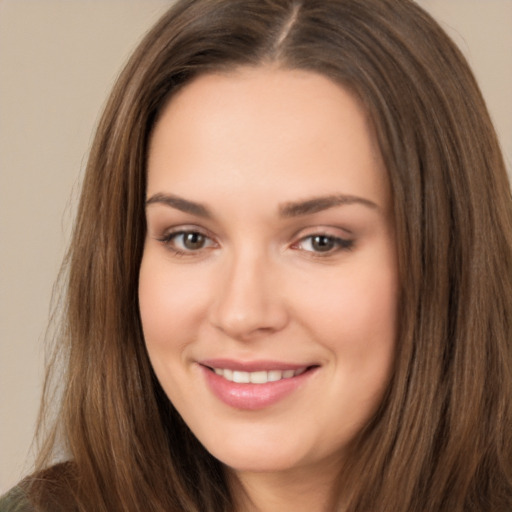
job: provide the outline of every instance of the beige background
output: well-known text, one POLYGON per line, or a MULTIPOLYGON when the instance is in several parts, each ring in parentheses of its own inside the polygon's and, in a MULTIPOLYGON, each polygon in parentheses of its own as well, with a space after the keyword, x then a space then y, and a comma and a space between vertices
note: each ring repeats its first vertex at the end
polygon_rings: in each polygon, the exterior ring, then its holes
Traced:
MULTIPOLYGON (((0 0, 0 355, 0 494, 11 486, 30 468, 29 448, 39 399, 43 369, 42 339, 46 325, 52 286, 64 251, 78 192, 78 187, 93 129, 106 96, 120 67, 144 32, 171 2, 161 0, 0 0)), ((419 2, 437 17, 467 55, 475 70, 497 127, 510 169, 512 158, 512 0, 423 0, 419 2)))

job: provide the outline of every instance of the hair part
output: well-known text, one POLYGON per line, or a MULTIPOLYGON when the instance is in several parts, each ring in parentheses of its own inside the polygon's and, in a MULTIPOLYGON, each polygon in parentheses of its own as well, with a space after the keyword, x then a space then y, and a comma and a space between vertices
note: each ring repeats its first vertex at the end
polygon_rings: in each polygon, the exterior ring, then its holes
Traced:
POLYGON ((431 18, 410 0, 179 0, 140 43, 116 84, 99 125, 89 159, 67 264, 65 319, 58 347, 68 364, 59 421, 43 446, 37 470, 48 466, 61 434, 71 462, 45 471, 29 482, 31 495, 42 510, 52 495, 52 510, 59 510, 59 503, 73 502, 79 511, 169 511, 224 512, 235 509, 222 465, 200 445, 168 400, 153 373, 145 349, 137 302, 138 275, 145 235, 144 209, 147 154, 151 131, 163 108, 177 91, 199 75, 250 66, 275 65, 285 69, 300 69, 322 74, 354 93, 368 112, 390 179, 396 228, 400 278, 399 331, 393 376, 382 404, 353 443, 341 477, 349 491, 347 512, 374 510, 400 512, 474 512, 511 510, 512 502, 512 350, 512 215, 510 190, 497 139, 479 89, 461 53, 431 18))

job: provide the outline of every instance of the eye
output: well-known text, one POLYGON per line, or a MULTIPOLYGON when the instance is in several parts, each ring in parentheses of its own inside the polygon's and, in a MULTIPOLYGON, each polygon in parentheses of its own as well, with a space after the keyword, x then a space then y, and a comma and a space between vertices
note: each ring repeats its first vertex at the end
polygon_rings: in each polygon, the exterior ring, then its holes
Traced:
POLYGON ((181 233, 174 237, 175 242, 182 246, 186 249, 191 251, 198 250, 202 248, 206 245, 207 241, 207 237, 200 233, 196 232, 189 232, 185 233, 181 233))
POLYGON ((171 250, 180 255, 197 252, 215 245, 214 241, 209 237, 202 233, 194 230, 187 231, 181 230, 183 231, 170 232, 158 240, 163 243, 171 250))
POLYGON ((318 254, 331 254, 343 250, 348 250, 353 247, 354 241, 330 235, 320 234, 314 234, 305 237, 298 241, 293 247, 305 251, 318 254))

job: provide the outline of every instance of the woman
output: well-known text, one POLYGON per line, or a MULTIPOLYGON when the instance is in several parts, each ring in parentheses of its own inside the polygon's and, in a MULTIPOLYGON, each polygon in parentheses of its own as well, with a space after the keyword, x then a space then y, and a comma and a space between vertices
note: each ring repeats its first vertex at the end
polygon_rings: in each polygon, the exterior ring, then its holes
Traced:
POLYGON ((480 92, 462 56, 433 20, 410 1, 191 0, 178 2, 145 38, 121 75, 103 115, 90 157, 67 266, 69 275, 63 331, 47 386, 46 403, 50 401, 51 375, 60 379, 61 361, 67 368, 57 420, 42 449, 37 473, 14 490, 14 500, 29 510, 270 511, 274 510, 377 511, 509 511, 512 506, 511 408, 512 218, 510 191, 499 147, 480 92), (66 463, 54 464, 56 451, 64 449, 66 463))

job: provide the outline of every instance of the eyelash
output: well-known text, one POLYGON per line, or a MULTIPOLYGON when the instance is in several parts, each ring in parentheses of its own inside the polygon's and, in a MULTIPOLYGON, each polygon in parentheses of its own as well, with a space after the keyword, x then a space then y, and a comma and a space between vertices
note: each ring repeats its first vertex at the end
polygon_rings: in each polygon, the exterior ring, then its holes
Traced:
MULTIPOLYGON (((216 245, 212 238, 200 231, 192 229, 186 230, 181 230, 168 233, 156 239, 163 244, 177 256, 194 256, 199 254, 202 250, 207 249, 216 245), (181 249, 175 246, 175 241, 178 237, 188 235, 197 235, 204 238, 206 243, 211 242, 206 247, 202 246, 196 249, 181 249)), ((299 240, 291 245, 291 249, 301 250, 299 246, 307 241, 312 245, 314 238, 322 238, 328 243, 332 244, 332 248, 323 251, 302 249, 304 252, 309 253, 311 257, 324 258, 331 256, 343 251, 349 251, 353 249, 355 241, 351 239, 347 239, 319 232, 299 238, 299 240)))
POLYGON ((198 235, 204 238, 205 241, 213 242, 209 236, 202 232, 198 230, 192 229, 186 230, 182 229, 182 230, 167 233, 163 236, 157 239, 158 241, 165 245, 168 249, 172 251, 174 255, 179 256, 193 256, 202 250, 208 247, 201 247, 196 250, 190 249, 180 249, 174 245, 176 239, 181 236, 192 235, 198 235))
POLYGON ((314 240, 319 238, 327 240, 332 246, 332 248, 325 251, 306 250, 302 249, 306 252, 311 253, 312 256, 322 258, 332 256, 340 252, 352 250, 354 246, 354 239, 347 239, 324 233, 319 232, 310 234, 299 239, 296 243, 292 244, 292 248, 295 248, 299 249, 299 245, 307 241, 309 241, 310 246, 314 240))

